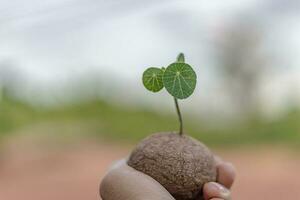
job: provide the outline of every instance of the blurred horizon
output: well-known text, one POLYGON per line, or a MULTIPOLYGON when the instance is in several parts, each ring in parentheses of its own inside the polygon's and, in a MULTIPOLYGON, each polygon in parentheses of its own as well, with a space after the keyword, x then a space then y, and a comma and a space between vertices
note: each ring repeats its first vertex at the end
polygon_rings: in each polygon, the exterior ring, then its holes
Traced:
POLYGON ((254 103, 263 115, 270 118, 282 115, 291 108, 300 106, 300 60, 296 52, 300 50, 298 36, 300 32, 299 15, 296 11, 300 6, 296 0, 286 3, 282 0, 270 1, 245 0, 220 2, 176 1, 137 1, 133 0, 108 2, 71 0, 42 2, 13 0, 1 2, 2 13, 0 17, 1 22, 0 35, 0 87, 10 91, 15 97, 35 105, 58 105, 64 102, 80 101, 89 98, 100 98, 109 101, 119 101, 119 103, 147 106, 160 110, 165 108, 169 111, 173 109, 168 96, 165 92, 153 95, 145 91, 141 82, 141 75, 144 69, 150 66, 166 66, 173 62, 179 52, 184 52, 188 62, 197 70, 198 82, 195 94, 189 99, 182 102, 185 109, 196 114, 227 118, 241 115, 239 106, 248 107, 254 103), (235 75, 230 72, 230 66, 236 62, 235 75), (250 101, 244 105, 238 105, 243 101, 250 101), (246 95, 249 100, 237 97, 246 95), (241 84, 246 87, 234 88, 241 84))

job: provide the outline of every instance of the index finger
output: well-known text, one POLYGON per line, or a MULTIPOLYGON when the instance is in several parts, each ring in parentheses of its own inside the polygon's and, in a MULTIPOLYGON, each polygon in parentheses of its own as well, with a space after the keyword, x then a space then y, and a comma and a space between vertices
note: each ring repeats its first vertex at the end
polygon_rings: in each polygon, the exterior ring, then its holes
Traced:
POLYGON ((223 185, 227 188, 230 189, 233 183, 236 176, 236 172, 235 168, 231 163, 222 161, 222 159, 216 156, 215 155, 215 160, 217 168, 217 182, 223 185))

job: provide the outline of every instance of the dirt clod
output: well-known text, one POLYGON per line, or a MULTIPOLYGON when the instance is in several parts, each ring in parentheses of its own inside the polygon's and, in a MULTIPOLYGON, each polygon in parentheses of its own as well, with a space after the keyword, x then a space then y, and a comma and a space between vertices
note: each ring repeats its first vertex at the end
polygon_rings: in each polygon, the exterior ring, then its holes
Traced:
POLYGON ((186 135, 181 136, 177 133, 172 133, 169 132, 165 133, 159 133, 151 135, 140 142, 131 154, 128 161, 128 165, 152 177, 165 187, 177 200, 190 200, 194 199, 201 194, 201 189, 204 183, 216 180, 216 167, 213 155, 205 145, 198 141, 186 135))

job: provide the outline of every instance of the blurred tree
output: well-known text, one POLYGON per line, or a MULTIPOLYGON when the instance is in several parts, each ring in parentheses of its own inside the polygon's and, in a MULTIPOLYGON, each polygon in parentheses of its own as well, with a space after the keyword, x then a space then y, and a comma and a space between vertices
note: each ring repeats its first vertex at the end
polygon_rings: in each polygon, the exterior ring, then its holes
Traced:
POLYGON ((266 69, 266 57, 261 50, 263 34, 256 23, 251 21, 244 21, 244 20, 232 24, 232 25, 225 28, 217 42, 217 48, 220 67, 219 71, 224 85, 228 93, 233 105, 236 109, 238 113, 245 117, 259 114, 260 110, 258 99, 258 91, 260 84, 260 80, 266 69))
POLYGON ((18 70, 15 64, 10 60, 4 60, 0 62, 0 101, 5 97, 13 95, 14 92, 18 89, 20 84, 22 84, 20 73, 20 70, 18 70))

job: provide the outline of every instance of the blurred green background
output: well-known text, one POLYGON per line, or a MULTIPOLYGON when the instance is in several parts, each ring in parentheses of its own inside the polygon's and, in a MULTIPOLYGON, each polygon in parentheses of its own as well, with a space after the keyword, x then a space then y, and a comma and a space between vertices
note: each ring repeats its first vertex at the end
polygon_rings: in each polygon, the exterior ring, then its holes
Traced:
MULTIPOLYGON (((38 126, 43 131, 35 134, 52 134, 58 137, 67 137, 78 136, 89 137, 135 143, 150 134, 155 132, 166 131, 175 131, 179 128, 177 118, 174 107, 174 113, 161 113, 153 111, 144 107, 139 108, 122 106, 100 100, 93 100, 82 103, 78 102, 70 105, 60 106, 53 108, 35 107, 8 96, 4 96, 0 102, 1 107, 0 118, 0 131, 2 140, 14 134, 22 134, 22 129, 30 130, 31 127, 34 131, 34 126, 38 126)), ((299 147, 300 141, 300 110, 291 108, 286 114, 277 119, 271 121, 263 118, 259 115, 253 115, 241 120, 232 120, 226 123, 215 121, 207 122, 191 115, 184 114, 184 124, 186 133, 210 145, 231 148, 238 146, 264 144, 280 144, 289 147, 299 147)))

